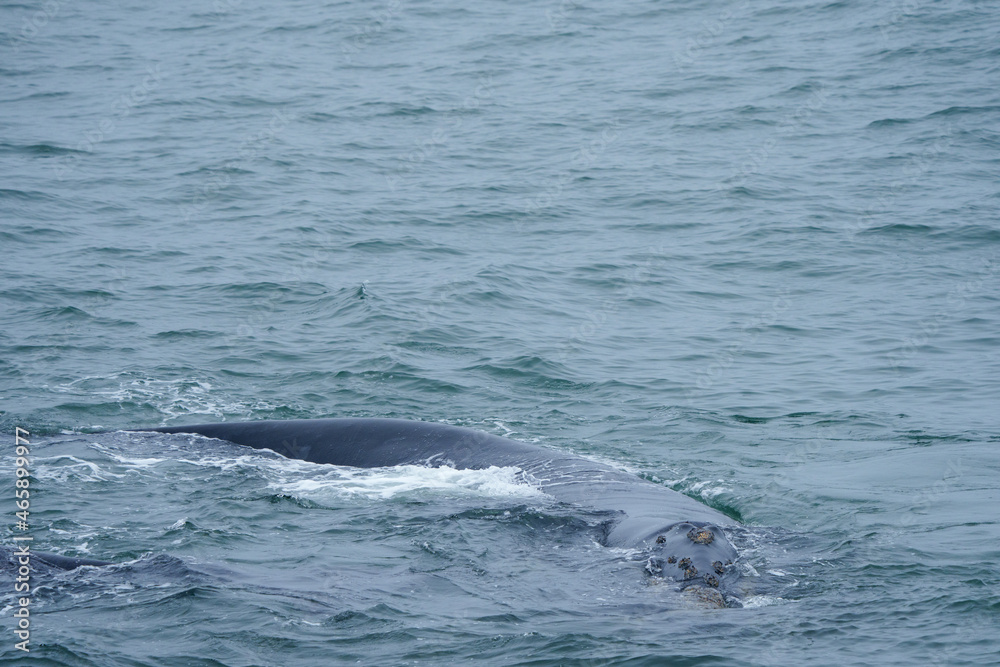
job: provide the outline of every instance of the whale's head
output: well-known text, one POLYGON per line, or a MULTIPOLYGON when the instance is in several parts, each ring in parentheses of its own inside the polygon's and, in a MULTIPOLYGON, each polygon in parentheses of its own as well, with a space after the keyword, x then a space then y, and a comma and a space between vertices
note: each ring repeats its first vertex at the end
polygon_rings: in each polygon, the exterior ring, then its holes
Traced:
POLYGON ((724 600, 726 591, 730 590, 739 578, 739 570, 736 564, 738 553, 720 528, 714 524, 694 521, 684 521, 672 525, 658 532, 649 539, 652 552, 645 566, 650 574, 679 582, 682 588, 694 588, 703 598, 724 600))

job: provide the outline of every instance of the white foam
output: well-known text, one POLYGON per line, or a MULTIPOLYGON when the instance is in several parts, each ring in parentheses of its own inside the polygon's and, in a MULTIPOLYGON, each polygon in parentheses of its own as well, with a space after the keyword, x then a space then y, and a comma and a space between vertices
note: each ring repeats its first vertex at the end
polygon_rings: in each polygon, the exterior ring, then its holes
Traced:
POLYGON ((751 609, 771 606, 783 603, 787 601, 781 597, 764 595, 753 595, 742 600, 742 606, 746 609, 751 609))
POLYGON ((731 489, 723 485, 722 480, 715 481, 717 482, 708 481, 704 481, 693 484, 689 487, 691 491, 697 494, 704 499, 708 500, 724 493, 731 492, 731 489))
POLYGON ((370 499, 387 499, 399 496, 432 494, 436 495, 531 499, 535 500, 548 498, 521 469, 514 467, 492 467, 474 470, 446 467, 430 468, 413 465, 364 469, 335 466, 322 466, 322 471, 314 469, 308 479, 291 479, 286 475, 269 483, 269 488, 303 499, 319 500, 324 497, 360 497, 370 499))

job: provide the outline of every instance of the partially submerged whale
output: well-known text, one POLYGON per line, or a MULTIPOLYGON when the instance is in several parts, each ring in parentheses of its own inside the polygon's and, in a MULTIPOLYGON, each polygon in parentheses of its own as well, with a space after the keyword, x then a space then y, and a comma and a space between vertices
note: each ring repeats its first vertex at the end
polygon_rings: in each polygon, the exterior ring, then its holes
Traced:
POLYGON ((642 549, 648 556, 645 567, 651 575, 677 581, 710 604, 723 605, 735 602, 729 595, 739 578, 738 555, 721 527, 737 525, 731 518, 689 497, 592 460, 471 429, 438 423, 382 418, 343 418, 201 424, 141 430, 175 434, 190 433, 260 449, 268 449, 287 457, 318 463, 369 468, 402 465, 451 466, 458 469, 481 469, 493 466, 519 468, 546 493, 563 502, 616 513, 617 519, 608 524, 605 537, 606 546, 642 549))
POLYGON ((8 570, 15 573, 22 566, 28 567, 35 572, 46 569, 65 570, 72 570, 84 566, 98 566, 111 565, 109 561, 64 556, 52 553, 30 550, 26 553, 20 548, 16 549, 0 545, 0 570, 8 570))

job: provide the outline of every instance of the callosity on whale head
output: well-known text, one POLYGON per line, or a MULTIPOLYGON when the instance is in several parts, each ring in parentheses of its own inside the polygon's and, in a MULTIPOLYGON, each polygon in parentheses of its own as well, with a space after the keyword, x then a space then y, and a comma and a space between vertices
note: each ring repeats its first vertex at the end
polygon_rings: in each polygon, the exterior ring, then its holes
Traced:
POLYGON ((735 562, 739 554, 719 527, 710 523, 694 521, 684 521, 672 525, 646 539, 652 552, 645 567, 650 574, 680 582, 682 587, 697 586, 712 589, 726 590, 740 578, 735 562))

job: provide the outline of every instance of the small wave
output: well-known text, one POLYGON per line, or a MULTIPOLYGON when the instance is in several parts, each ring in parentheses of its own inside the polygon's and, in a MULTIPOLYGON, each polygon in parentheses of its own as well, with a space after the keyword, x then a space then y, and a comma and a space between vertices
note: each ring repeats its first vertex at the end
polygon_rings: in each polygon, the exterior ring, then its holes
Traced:
POLYGON ((25 145, 21 145, 5 143, 0 143, 0 152, 8 152, 22 153, 31 156, 46 156, 76 154, 86 154, 88 151, 77 150, 52 144, 44 143, 25 145))
POLYGON ((194 377, 185 377, 166 380, 155 379, 128 372, 114 374, 82 377, 71 382, 54 385, 49 389, 56 393, 80 397, 90 404, 95 397, 120 405, 134 405, 151 407, 164 416, 160 425, 165 425, 170 419, 181 416, 206 415, 217 418, 231 417, 237 415, 246 418, 258 411, 274 409, 272 405, 261 400, 256 400, 249 403, 223 399, 210 382, 194 377))
POLYGON ((150 468, 168 459, 162 458, 147 458, 127 457, 97 443, 93 443, 89 446, 100 452, 122 467, 135 469, 142 468, 150 468))
POLYGON ((913 119, 901 118, 886 118, 870 122, 868 125, 869 128, 873 128, 890 127, 908 124, 914 121, 913 119))
POLYGON ((94 482, 104 482, 124 476, 105 469, 93 462, 84 460, 71 455, 62 455, 53 457, 39 457, 34 460, 36 464, 32 474, 40 480, 64 483, 71 481, 94 482))
POLYGON ((966 115, 982 113, 994 113, 1000 111, 1000 106, 982 106, 976 107, 954 106, 931 113, 927 117, 966 115))

